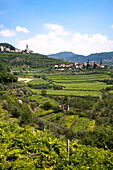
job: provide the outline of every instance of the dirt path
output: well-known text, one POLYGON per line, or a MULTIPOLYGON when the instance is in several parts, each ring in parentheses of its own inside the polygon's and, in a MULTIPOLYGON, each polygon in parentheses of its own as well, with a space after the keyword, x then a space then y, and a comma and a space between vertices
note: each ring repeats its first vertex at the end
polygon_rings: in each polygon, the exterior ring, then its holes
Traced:
POLYGON ((24 78, 20 77, 19 76, 18 81, 24 81, 26 83, 34 79, 35 78, 24 78))

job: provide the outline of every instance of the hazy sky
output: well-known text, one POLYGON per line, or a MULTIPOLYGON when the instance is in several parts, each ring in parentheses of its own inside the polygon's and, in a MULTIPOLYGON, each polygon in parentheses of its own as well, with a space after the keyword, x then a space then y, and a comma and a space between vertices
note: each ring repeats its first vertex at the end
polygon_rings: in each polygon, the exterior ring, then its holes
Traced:
POLYGON ((25 49, 26 44, 28 44, 30 49, 36 52, 44 54, 50 54, 59 52, 64 51, 69 51, 73 52, 77 54, 82 54, 87 55, 91 53, 102 52, 113 51, 113 0, 0 0, 0 42, 8 42, 21 49, 25 49))

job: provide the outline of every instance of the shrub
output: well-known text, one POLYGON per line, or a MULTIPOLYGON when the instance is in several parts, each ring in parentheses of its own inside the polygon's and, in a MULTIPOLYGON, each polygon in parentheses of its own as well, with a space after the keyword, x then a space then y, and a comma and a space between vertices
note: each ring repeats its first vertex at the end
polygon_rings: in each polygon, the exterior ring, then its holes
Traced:
POLYGON ((50 102, 47 102, 43 104, 42 108, 46 110, 48 110, 52 109, 52 104, 51 106, 50 102))
POLYGON ((13 106, 11 110, 11 115, 12 113, 13 117, 18 118, 20 115, 20 111, 18 107, 14 106, 13 106))
POLYGON ((75 115, 75 112, 73 111, 67 111, 66 114, 69 115, 75 115))
POLYGON ((27 106, 28 105, 25 105, 22 107, 21 120, 20 124, 28 124, 32 122, 32 112, 30 110, 27 106))
POLYGON ((53 88, 55 90, 61 90, 65 87, 58 85, 54 85, 53 88))
POLYGON ((3 108, 4 109, 8 110, 8 103, 7 102, 3 102, 2 104, 3 108))
POLYGON ((54 111, 54 113, 63 112, 65 111, 60 107, 58 106, 53 106, 52 108, 54 111))
POLYGON ((41 93, 42 93, 43 96, 45 96, 47 92, 46 90, 42 89, 41 93))
POLYGON ((37 103, 31 103, 31 107, 33 110, 37 107, 37 103))

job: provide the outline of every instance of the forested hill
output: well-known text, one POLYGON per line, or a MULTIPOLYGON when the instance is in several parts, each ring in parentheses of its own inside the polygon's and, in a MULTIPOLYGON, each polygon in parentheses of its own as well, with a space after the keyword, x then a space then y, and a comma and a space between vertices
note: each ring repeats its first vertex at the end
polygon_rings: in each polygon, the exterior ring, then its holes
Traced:
POLYGON ((66 52, 55 53, 57 54, 51 54, 47 56, 50 57, 55 58, 68 61, 73 61, 73 62, 77 61, 81 62, 79 61, 82 61, 85 56, 81 55, 73 54, 75 53, 64 51, 66 52))
POLYGON ((91 61, 100 62, 101 59, 103 61, 103 65, 104 64, 112 65, 113 63, 113 52, 109 52, 99 53, 91 54, 87 56, 82 55, 78 55, 71 52, 60 52, 60 53, 48 55, 50 57, 64 60, 69 61, 75 62, 76 61, 81 63, 86 62, 87 62, 89 58, 90 63, 91 61))

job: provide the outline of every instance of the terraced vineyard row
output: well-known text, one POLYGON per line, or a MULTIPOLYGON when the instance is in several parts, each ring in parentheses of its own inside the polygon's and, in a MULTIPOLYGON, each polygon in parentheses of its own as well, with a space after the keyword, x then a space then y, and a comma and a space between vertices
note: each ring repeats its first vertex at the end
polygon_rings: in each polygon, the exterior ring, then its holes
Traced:
MULTIPOLYGON (((105 89, 108 87, 112 86, 113 85, 108 85, 102 81, 106 79, 106 78, 109 79, 109 78, 110 77, 105 74, 93 74, 89 75, 47 75, 47 78, 51 81, 40 79, 42 78, 36 79, 30 82, 30 84, 43 84, 41 83, 47 84, 51 84, 51 83, 57 86, 61 86, 65 87, 61 90, 47 89, 47 94, 54 95, 60 95, 83 96, 89 96, 87 95, 94 96, 100 96, 100 90, 105 89)), ((41 94, 41 90, 37 89, 38 90, 33 90, 37 92, 37 94, 41 94)))

